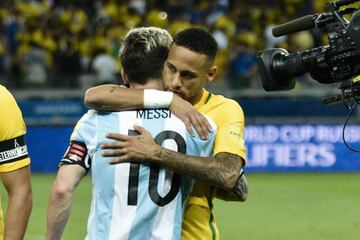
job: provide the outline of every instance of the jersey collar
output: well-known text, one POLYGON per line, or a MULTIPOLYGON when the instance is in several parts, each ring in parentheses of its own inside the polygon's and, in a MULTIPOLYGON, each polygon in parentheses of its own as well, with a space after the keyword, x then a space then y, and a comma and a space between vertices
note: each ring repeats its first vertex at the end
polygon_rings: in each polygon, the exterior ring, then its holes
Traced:
POLYGON ((197 103, 193 106, 197 109, 206 104, 209 98, 210 94, 209 92, 204 89, 203 88, 203 93, 201 99, 197 102, 199 103, 197 103))

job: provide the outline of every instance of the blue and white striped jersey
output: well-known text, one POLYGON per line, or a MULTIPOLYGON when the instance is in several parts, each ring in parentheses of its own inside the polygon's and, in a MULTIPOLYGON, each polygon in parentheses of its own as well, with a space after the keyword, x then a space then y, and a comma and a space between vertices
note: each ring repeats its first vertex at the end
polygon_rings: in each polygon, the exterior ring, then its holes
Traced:
POLYGON ((107 113, 101 113, 91 110, 80 119, 71 137, 71 145, 60 164, 77 164, 91 171, 93 184, 91 208, 88 220, 87 235, 86 239, 94 240, 119 239, 129 239, 133 240, 154 239, 158 240, 181 239, 181 227, 183 210, 192 187, 193 180, 153 164, 124 163, 115 165, 108 164, 110 159, 102 157, 100 145, 111 140, 105 138, 105 134, 115 132, 127 135, 137 135, 133 128, 134 124, 140 125, 149 131, 157 143, 163 147, 189 155, 198 156, 208 156, 212 154, 216 129, 216 125, 209 119, 214 130, 209 136, 208 140, 204 141, 197 135, 193 138, 187 131, 183 123, 167 109, 157 109, 153 110, 143 110, 107 113))

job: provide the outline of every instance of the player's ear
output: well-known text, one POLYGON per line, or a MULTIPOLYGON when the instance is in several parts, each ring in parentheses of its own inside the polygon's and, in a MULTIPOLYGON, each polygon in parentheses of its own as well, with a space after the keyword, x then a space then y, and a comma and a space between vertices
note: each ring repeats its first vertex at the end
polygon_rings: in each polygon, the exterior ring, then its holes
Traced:
POLYGON ((129 84, 128 78, 126 73, 125 73, 123 69, 121 69, 121 75, 122 79, 125 84, 129 84))
POLYGON ((215 79, 217 72, 217 66, 212 66, 208 71, 206 76, 206 80, 207 82, 211 82, 215 79))

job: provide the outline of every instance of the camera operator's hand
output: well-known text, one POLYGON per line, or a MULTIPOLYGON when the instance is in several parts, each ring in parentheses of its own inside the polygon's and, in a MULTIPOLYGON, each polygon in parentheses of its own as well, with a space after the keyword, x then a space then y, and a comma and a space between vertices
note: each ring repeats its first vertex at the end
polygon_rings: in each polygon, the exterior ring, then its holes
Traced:
POLYGON ((198 133, 199 135, 202 139, 206 139, 208 137, 208 133, 212 131, 212 128, 207 119, 193 107, 190 103, 178 96, 178 95, 174 94, 171 102, 169 106, 169 109, 180 119, 181 119, 192 136, 194 136, 194 133, 192 127, 193 126, 198 133))

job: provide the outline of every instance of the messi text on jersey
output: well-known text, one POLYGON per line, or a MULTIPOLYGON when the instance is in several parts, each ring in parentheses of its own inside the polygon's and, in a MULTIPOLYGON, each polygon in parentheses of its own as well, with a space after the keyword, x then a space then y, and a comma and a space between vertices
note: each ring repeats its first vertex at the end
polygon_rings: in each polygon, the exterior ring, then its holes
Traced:
POLYGON ((171 111, 167 109, 148 109, 144 110, 137 110, 136 114, 136 118, 147 119, 152 119, 167 118, 171 118, 171 111))

